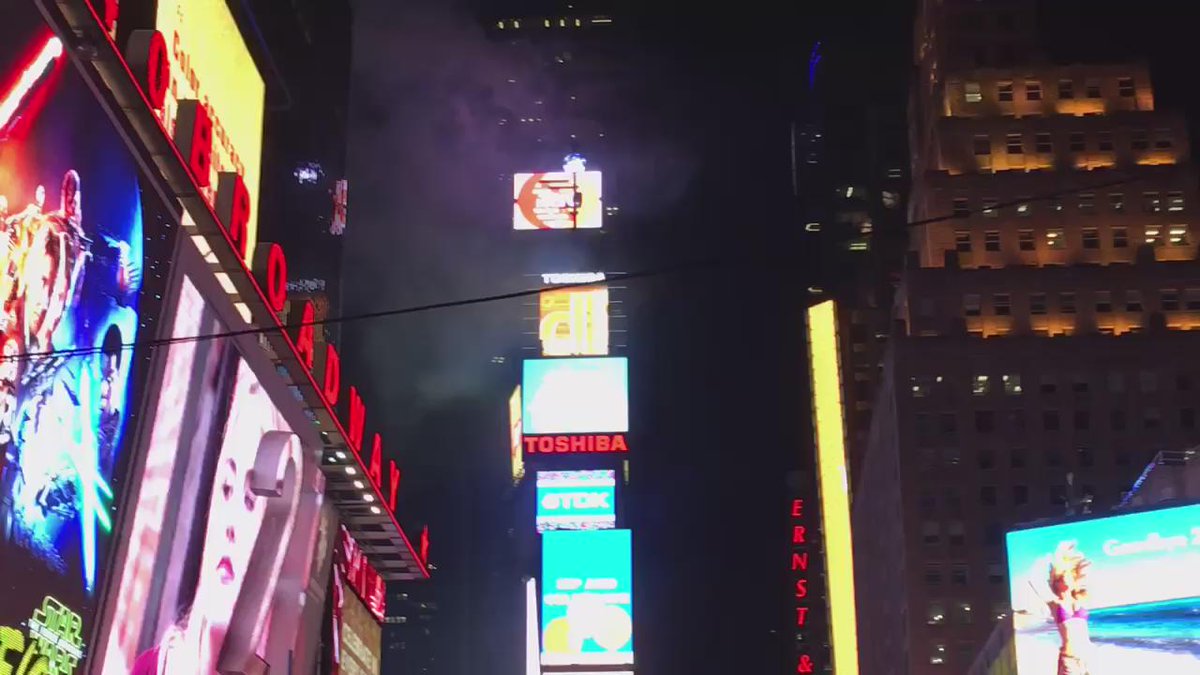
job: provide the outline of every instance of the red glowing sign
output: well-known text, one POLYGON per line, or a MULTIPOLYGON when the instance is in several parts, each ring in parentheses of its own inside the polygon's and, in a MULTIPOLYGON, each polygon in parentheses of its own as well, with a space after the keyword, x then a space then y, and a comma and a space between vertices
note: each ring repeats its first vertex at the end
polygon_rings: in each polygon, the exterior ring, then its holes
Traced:
POLYGON ((363 553, 357 542, 343 525, 340 530, 335 560, 342 577, 353 589, 377 620, 382 622, 386 614, 386 590, 385 583, 363 553))
MULTIPOLYGON (((313 324, 315 313, 311 300, 306 302, 294 337, 277 318, 286 298, 287 262, 283 249, 276 243, 256 242, 253 252, 255 276, 244 266, 252 236, 248 228, 251 207, 247 186, 241 172, 218 172, 215 198, 208 204, 211 215, 252 281, 261 301, 276 313, 273 317, 297 360, 303 365, 310 382, 317 390, 338 429, 347 440, 362 471, 369 477, 374 493, 368 500, 382 504, 408 545, 407 538, 395 520, 394 509, 401 471, 389 460, 386 491, 382 466, 382 442, 378 433, 374 435, 369 462, 364 460, 361 453, 365 428, 366 408, 355 386, 349 386, 348 418, 344 419, 335 409, 341 389, 340 360, 335 349, 328 345, 323 373, 317 374, 313 366, 313 324)), ((109 35, 109 47, 121 60, 147 106, 160 122, 160 129, 189 173, 197 193, 210 189, 214 147, 214 130, 221 127, 220 120, 212 119, 211 112, 201 100, 179 99, 172 136, 161 120, 165 98, 162 88, 173 61, 160 32, 151 28, 132 31, 128 49, 123 55, 109 35)), ((100 14, 90 2, 88 8, 96 23, 107 34, 119 19, 120 3, 104 2, 100 14)), ((408 548, 419 562, 419 558, 409 543, 408 548)), ((418 563, 426 575, 423 562, 418 563)))
POLYGON ((809 619, 809 608, 807 601, 809 594, 808 581, 809 563, 807 515, 805 509, 805 500, 801 498, 791 499, 789 515, 790 519, 790 541, 791 545, 790 560, 791 582, 789 591, 794 605, 795 628, 797 637, 795 652, 795 673, 815 673, 814 663, 807 646, 807 641, 801 639, 808 625, 809 619))
POLYGON ((541 454, 616 453, 628 453, 628 448, 624 434, 573 434, 571 435, 526 435, 522 438, 526 455, 541 454))

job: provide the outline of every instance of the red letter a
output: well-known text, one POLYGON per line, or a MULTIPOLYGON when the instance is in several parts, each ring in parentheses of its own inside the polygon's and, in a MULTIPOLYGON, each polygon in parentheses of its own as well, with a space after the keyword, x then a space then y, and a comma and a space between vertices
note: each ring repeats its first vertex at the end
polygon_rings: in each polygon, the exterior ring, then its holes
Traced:
POLYGON ((377 488, 381 488, 382 474, 382 457, 381 438, 380 434, 376 433, 373 440, 373 447, 368 472, 370 478, 377 488))

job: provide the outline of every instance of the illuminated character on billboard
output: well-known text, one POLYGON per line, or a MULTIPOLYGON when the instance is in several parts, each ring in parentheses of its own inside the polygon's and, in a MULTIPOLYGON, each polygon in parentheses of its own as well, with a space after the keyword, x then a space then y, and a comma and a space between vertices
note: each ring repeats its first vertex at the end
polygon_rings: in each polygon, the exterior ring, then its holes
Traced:
MULTIPOLYGON (((68 571, 68 560, 78 560, 86 591, 94 591, 98 527, 110 531, 108 507, 113 456, 120 437, 128 372, 122 365, 122 325, 131 337, 137 322, 135 302, 141 276, 129 243, 84 226, 80 175, 69 169, 62 178, 59 209, 46 211, 44 190, 39 185, 35 201, 16 213, 7 213, 7 200, 0 201, 0 352, 6 357, 0 364, 0 442, 4 448, 4 462, 0 472, 0 523, 6 538, 27 549, 60 574, 68 571), (78 525, 77 544, 67 542, 68 525, 78 525)), ((131 238, 140 236, 140 210, 135 210, 126 224, 131 238)))
POLYGON ((1087 574, 1091 564, 1073 541, 1066 541, 1059 544, 1054 553, 1050 558, 1047 581, 1050 593, 1048 597, 1030 581, 1030 585, 1034 591, 1045 603, 1056 626, 1061 643, 1058 654, 1057 675, 1090 675, 1086 658, 1092 647, 1089 632, 1089 625, 1087 574))

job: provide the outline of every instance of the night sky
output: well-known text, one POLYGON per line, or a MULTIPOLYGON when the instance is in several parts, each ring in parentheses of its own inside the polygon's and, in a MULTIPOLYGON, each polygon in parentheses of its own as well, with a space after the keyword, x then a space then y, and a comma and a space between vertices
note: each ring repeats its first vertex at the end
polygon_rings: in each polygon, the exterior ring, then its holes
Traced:
MULTIPOLYGON (((818 253, 802 246, 798 206, 791 193, 788 139, 815 39, 826 45, 832 111, 856 112, 864 106, 894 107, 905 94, 912 11, 904 2, 783 3, 741 2, 710 14, 691 4, 683 11, 629 7, 613 14, 632 22, 636 100, 628 100, 622 155, 621 219, 606 244, 632 269, 650 269, 719 255, 721 263, 698 271, 630 282, 625 298, 629 322, 632 418, 637 444, 631 457, 635 562, 635 636, 640 670, 649 673, 783 673, 787 587, 785 474, 811 452, 801 318, 818 253)), ((532 286, 502 254, 512 242, 501 174, 524 168, 495 129, 495 112, 524 95, 497 85, 513 74, 524 83, 531 60, 486 38, 477 11, 451 2, 356 1, 349 158, 351 193, 343 311, 348 314, 493 294, 532 286)), ((405 472, 398 511, 408 528, 430 524, 441 614, 436 637, 441 675, 522 673, 520 572, 503 485, 507 464, 507 395, 517 380, 511 357, 519 353, 522 300, 396 317, 345 329, 347 367, 373 376, 367 386, 368 425, 377 424, 405 472)), ((1070 46, 1085 61, 1148 53, 1159 90, 1158 104, 1198 109, 1200 98, 1180 69, 1165 62, 1185 39, 1183 22, 1164 20, 1165 0, 1142 1, 1138 17, 1118 17, 1084 0, 1055 0, 1044 26, 1074 29, 1070 46)))

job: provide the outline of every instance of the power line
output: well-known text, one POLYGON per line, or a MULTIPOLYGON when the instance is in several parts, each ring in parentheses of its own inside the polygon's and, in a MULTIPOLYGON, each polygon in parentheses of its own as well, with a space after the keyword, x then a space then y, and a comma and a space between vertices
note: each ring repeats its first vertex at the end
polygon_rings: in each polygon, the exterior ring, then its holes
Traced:
MULTIPOLYGON (((550 289, 539 287, 503 293, 334 317, 308 322, 282 324, 284 330, 297 330, 305 326, 319 326, 351 323, 444 309, 475 305, 538 295, 550 289)), ((964 213, 935 216, 906 223, 905 228, 922 226, 945 221, 963 219, 974 213, 982 213, 990 210, 1054 199, 1066 195, 1104 188, 1119 186, 1142 180, 1143 176, 1127 175, 1122 179, 1054 191, 994 204, 964 213)), ((154 348, 176 344, 271 333, 280 330, 279 326, 272 325, 264 327, 253 327, 201 335, 168 337, 120 344, 122 350, 154 348)), ((729 260, 727 255, 715 257, 644 270, 620 274, 619 279, 623 281, 687 272, 716 266, 729 260)), ((29 360, 41 358, 97 355, 104 351, 104 347, 86 347, 0 355, 0 362, 29 360)), ((595 286, 598 282, 580 282, 554 285, 553 290, 595 286)))

